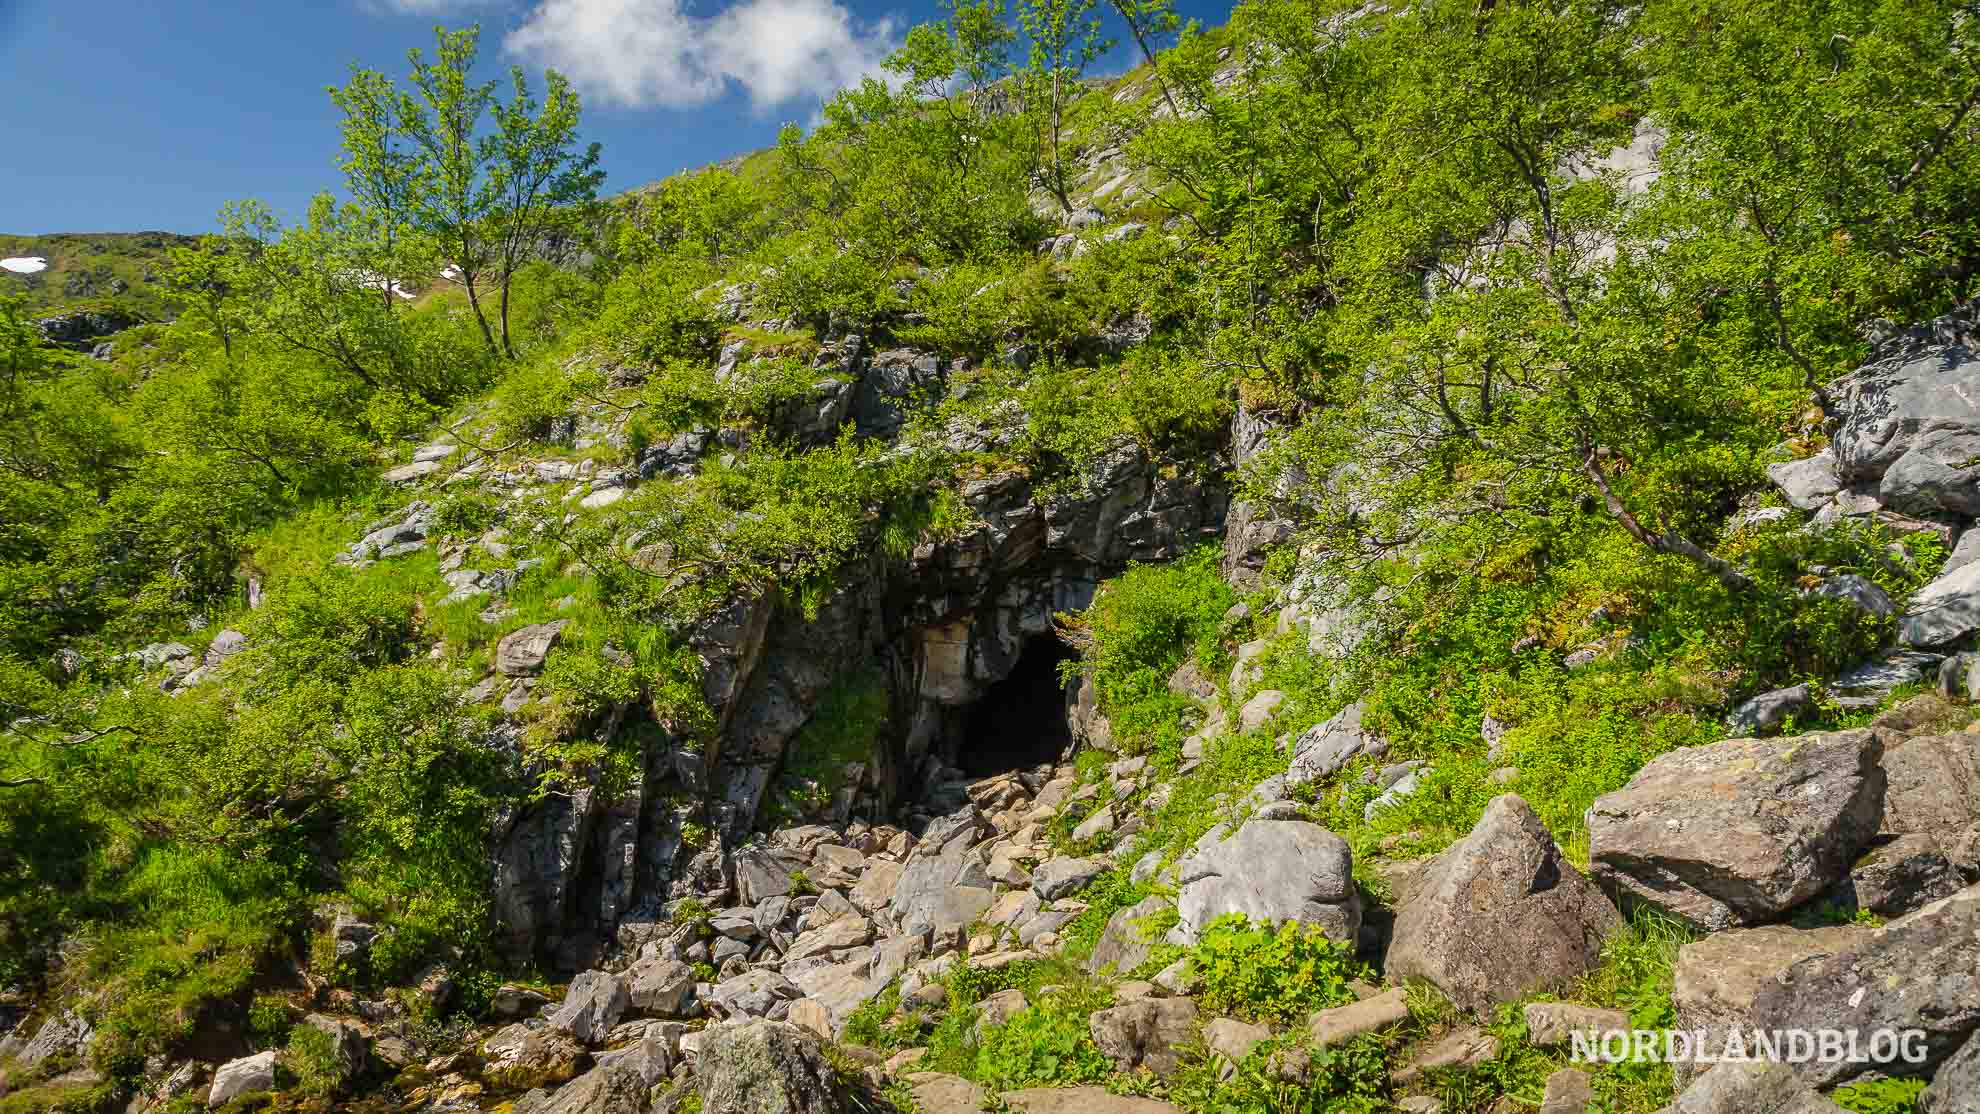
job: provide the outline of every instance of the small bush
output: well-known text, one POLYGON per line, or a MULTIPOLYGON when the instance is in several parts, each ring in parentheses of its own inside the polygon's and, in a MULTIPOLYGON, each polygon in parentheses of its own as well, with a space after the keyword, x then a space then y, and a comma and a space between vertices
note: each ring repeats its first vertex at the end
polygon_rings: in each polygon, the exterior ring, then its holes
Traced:
POLYGON ((1331 942, 1319 928, 1290 922, 1278 927, 1252 924, 1240 914, 1230 914, 1213 921, 1203 932, 1193 955, 1193 966, 1203 985, 1199 1001, 1212 1012, 1248 1020, 1286 1024, 1301 1020, 1313 1011, 1349 1002, 1354 997, 1346 984, 1358 971, 1351 952, 1331 942))
POLYGON ((1111 1063, 1092 1041, 1089 1030, 1089 1015, 1111 1003, 1107 992, 1083 988, 1064 990, 1043 996, 1039 1002, 1013 1016, 1008 1023, 986 1034, 977 1054, 976 1073, 979 1081, 996 1091, 1038 1086, 1065 1086, 1102 1081, 1111 1071, 1111 1063))

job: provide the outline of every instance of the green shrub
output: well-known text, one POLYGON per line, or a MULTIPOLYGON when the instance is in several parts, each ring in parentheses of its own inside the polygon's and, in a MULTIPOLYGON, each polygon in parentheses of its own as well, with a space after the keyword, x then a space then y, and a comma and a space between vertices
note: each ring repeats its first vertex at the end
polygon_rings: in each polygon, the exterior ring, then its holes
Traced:
POLYGON ((1066 1086, 1098 1082, 1111 1072, 1111 1063, 1092 1041, 1088 1024, 1091 1013, 1110 1004, 1110 997, 1104 990, 1070 989, 1048 994, 984 1036, 976 1061, 976 1079, 994 1091, 1040 1086, 1066 1086))
POLYGON ((1863 1114, 1911 1114, 1918 1109, 1918 1098, 1927 1086, 1927 1080, 1893 1078, 1845 1084, 1828 1095, 1840 1107, 1863 1114))
POLYGON ((1213 1013, 1284 1025, 1301 1020, 1313 1012, 1353 1000, 1348 981, 1360 973, 1351 951, 1331 942, 1320 928, 1291 922, 1275 927, 1250 923, 1240 914, 1230 914, 1213 920, 1202 932, 1192 957, 1192 968, 1203 985, 1198 1000, 1213 1013))

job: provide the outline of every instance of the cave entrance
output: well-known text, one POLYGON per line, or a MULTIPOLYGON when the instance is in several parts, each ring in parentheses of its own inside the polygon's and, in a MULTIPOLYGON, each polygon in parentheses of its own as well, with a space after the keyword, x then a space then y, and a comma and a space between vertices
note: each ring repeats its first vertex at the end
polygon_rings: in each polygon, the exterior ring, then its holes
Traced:
POLYGON ((955 764, 974 779, 1059 761, 1073 740, 1067 717, 1066 687, 1059 674, 1060 663, 1076 658, 1075 653, 1054 635, 1038 635, 1027 639, 1010 674, 994 684, 966 712, 955 764))

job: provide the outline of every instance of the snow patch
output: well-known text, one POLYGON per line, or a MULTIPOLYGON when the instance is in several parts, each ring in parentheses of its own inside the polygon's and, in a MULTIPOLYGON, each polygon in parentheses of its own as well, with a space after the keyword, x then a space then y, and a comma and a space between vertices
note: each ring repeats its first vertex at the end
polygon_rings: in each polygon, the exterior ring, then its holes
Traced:
POLYGON ((13 257, 0 260, 0 269, 19 274, 36 274, 47 269, 47 260, 43 257, 13 257))

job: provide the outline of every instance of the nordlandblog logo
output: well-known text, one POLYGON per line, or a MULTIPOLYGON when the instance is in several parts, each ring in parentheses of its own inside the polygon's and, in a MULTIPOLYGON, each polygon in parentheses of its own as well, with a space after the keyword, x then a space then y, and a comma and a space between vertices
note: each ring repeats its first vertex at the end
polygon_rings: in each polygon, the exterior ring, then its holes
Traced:
POLYGON ((1577 1062, 1603 1063, 1646 1062, 1694 1063, 1701 1064, 1760 1062, 1788 1063, 1923 1064, 1928 1056, 1927 1035, 1923 1030, 1733 1029, 1721 1039, 1710 1038, 1705 1030, 1584 1030, 1571 1033, 1571 1058, 1577 1062))

